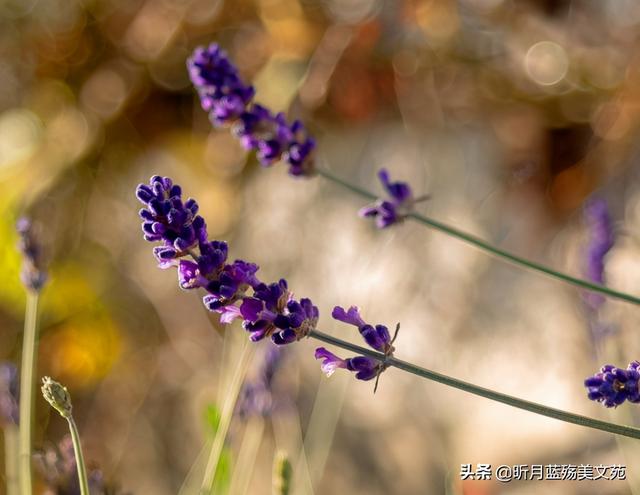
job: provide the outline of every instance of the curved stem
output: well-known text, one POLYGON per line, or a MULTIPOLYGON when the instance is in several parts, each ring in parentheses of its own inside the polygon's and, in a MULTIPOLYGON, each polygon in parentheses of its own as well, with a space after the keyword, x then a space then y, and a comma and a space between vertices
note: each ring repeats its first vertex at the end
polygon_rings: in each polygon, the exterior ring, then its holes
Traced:
MULTIPOLYGON (((542 264, 531 261, 498 248, 480 238, 438 221, 416 213, 409 213, 408 218, 481 249, 487 253, 515 265, 539 272, 578 287, 603 294, 609 297, 640 305, 640 297, 638 297, 578 278, 555 270, 542 264)), ((317 173, 327 179, 368 199, 375 200, 377 196, 336 176, 324 169, 318 168, 317 173)))
POLYGON ((76 461, 80 490, 80 495, 90 495, 87 474, 83 455, 80 440, 80 436, 75 421, 71 415, 67 419, 72 439, 76 461))
POLYGON ((20 385, 19 420, 19 469, 21 493, 26 494, 32 493, 32 477, 31 460, 32 438, 33 406, 34 389, 33 384, 33 378, 36 365, 37 345, 37 324, 38 292, 27 291, 27 299, 23 340, 20 385))
POLYGON ((640 439, 640 429, 629 426, 611 423, 564 411, 521 399, 485 388, 442 374, 438 373, 392 357, 385 358, 384 354, 341 340, 313 329, 308 336, 333 345, 351 351, 374 358, 391 366, 416 375, 460 390, 514 407, 566 422, 632 438, 640 439))

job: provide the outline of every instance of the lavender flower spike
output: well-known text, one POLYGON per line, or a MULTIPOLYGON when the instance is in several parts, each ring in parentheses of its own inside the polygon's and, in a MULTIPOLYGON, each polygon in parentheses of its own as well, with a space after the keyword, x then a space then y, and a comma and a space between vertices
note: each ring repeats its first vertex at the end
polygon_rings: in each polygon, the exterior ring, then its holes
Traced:
POLYGON ((591 377, 587 378, 584 383, 588 391, 588 399, 600 402, 607 408, 616 407, 621 404, 626 400, 633 403, 640 403, 640 392, 638 386, 638 382, 640 378, 640 373, 638 369, 640 366, 640 362, 632 361, 626 370, 609 365, 603 366, 600 371, 591 377))
POLYGON ((371 217, 375 218, 377 227, 381 229, 402 221, 413 209, 416 202, 422 201, 429 198, 426 196, 414 199, 412 191, 409 185, 404 182, 391 182, 387 169, 382 169, 378 172, 378 176, 389 196, 388 200, 379 199, 373 204, 364 207, 357 213, 362 217, 371 217))
POLYGON ((34 232, 33 226, 30 220, 26 218, 22 218, 17 222, 16 229, 20 237, 18 248, 23 256, 23 267, 20 275, 23 283, 27 288, 37 292, 41 290, 47 279, 47 275, 44 269, 40 244, 34 232))
POLYGON ((209 113, 212 123, 218 126, 231 123, 241 116, 252 99, 255 93, 253 86, 245 85, 239 76, 237 68, 229 61, 226 54, 217 44, 213 43, 207 48, 201 47, 197 48, 187 62, 190 79, 198 91, 203 109, 209 113))
POLYGON ((314 174, 313 157, 316 142, 308 135, 301 121, 296 121, 289 125, 283 113, 275 113, 263 106, 252 102, 255 92, 254 88, 243 83, 236 68, 217 44, 211 44, 208 48, 198 47, 187 62, 190 78, 199 95, 203 109, 209 113, 211 122, 217 126, 233 124, 233 131, 247 150, 255 151, 259 162, 264 166, 269 166, 281 160, 285 161, 289 166, 289 174, 293 176, 310 176, 314 174))
MULTIPOLYGON (((605 280, 604 275, 604 261, 607 254, 614 245, 614 237, 613 228, 606 201, 600 198, 596 198, 589 201, 585 207, 584 212, 585 218, 589 231, 589 242, 587 250, 586 269, 586 276, 591 281, 600 284, 604 284, 605 280)), ((589 292, 584 297, 588 305, 595 310, 599 309, 605 301, 604 296, 600 294, 589 292)))
POLYGON ((183 203, 181 195, 181 188, 166 177, 154 176, 150 180, 149 185, 140 184, 136 191, 136 197, 147 207, 138 212, 143 221, 142 228, 145 240, 152 242, 161 241, 164 245, 154 248, 154 253, 159 262, 160 268, 166 268, 175 264, 176 259, 185 255, 187 251, 195 247, 201 242, 206 242, 206 226, 203 218, 196 214, 198 210, 198 205, 192 198, 183 203))

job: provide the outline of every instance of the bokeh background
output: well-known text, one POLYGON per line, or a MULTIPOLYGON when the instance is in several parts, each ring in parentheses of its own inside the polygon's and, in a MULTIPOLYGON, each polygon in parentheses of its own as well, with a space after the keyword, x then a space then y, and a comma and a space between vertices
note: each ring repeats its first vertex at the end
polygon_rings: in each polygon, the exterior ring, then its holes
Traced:
MULTIPOLYGON (((358 342, 356 333, 328 318, 333 305, 359 305, 367 321, 401 325, 397 357, 497 390, 594 417, 640 425, 633 404, 609 411, 587 400, 582 380, 607 360, 621 366, 640 356, 639 308, 610 300, 598 315, 610 331, 596 342, 581 291, 492 259, 473 248, 410 222, 381 232, 354 215, 364 200, 322 179, 292 180, 282 165, 263 170, 226 130, 213 131, 188 80, 184 62, 196 45, 219 42, 257 89, 256 100, 304 121, 318 141, 318 161, 338 175, 380 193, 374 174, 382 166, 432 198, 419 211, 489 240, 508 250, 582 277, 589 235, 582 208, 591 196, 606 199, 614 222, 616 244, 606 257, 606 284, 640 295, 638 138, 640 134, 640 4, 632 0, 325 0, 1 0, 0 5, 0 193, 0 359, 19 362, 24 305, 14 225, 25 214, 37 222, 51 271, 42 299, 39 375, 49 374, 70 387, 88 460, 131 494, 176 495, 207 442, 244 334, 238 326, 223 327, 205 310, 197 294, 179 290, 174 272, 159 270, 140 230, 134 188, 154 174, 169 175, 199 202, 211 236, 230 242, 232 256, 259 262, 264 281, 286 277, 297 296, 309 296, 321 309, 320 329, 358 342)), ((242 471, 251 494, 270 494, 272 458, 278 448, 288 453, 295 467, 295 494, 640 494, 638 443, 515 410, 390 369, 382 376, 379 391, 340 372, 326 380, 313 357, 314 341, 286 347, 286 360, 276 376, 278 404, 258 428, 246 418, 234 418, 225 459, 227 476, 235 470, 245 437, 254 442, 255 467, 242 471), (627 464, 629 481, 533 482, 460 481, 460 464, 627 464)), ((38 398, 36 445, 42 449, 62 439, 66 425, 38 398)), ((252 367, 259 366, 266 346, 258 346, 252 367)))

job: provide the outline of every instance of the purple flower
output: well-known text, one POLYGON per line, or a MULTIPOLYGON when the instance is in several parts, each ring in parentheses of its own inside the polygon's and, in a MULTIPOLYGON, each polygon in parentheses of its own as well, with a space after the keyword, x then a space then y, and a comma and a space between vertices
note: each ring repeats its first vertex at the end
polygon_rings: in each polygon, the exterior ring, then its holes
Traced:
MULTIPOLYGON (((585 207, 584 212, 585 219, 589 230, 589 242, 586 255, 586 276, 589 280, 598 284, 605 284, 604 271, 604 261, 607 254, 614 245, 614 238, 613 227, 606 201, 599 198, 590 200, 585 207)), ((588 292, 584 297, 588 305, 594 310, 599 309, 605 301, 604 295, 588 292)))
POLYGON ((267 284, 261 284, 255 287, 253 297, 248 297, 244 299, 240 307, 240 311, 244 319, 244 329, 250 333, 250 340, 257 341, 269 336, 275 344, 282 345, 294 342, 308 335, 311 330, 316 326, 319 315, 318 308, 308 299, 304 298, 299 301, 294 300, 288 289, 286 280, 282 279, 277 283, 267 284))
POLYGON ((259 162, 264 166, 269 166, 283 159, 289 166, 289 174, 293 176, 313 176, 313 152, 316 143, 307 133, 302 123, 296 120, 290 127, 283 113, 274 114, 271 110, 259 104, 251 103, 255 92, 254 87, 245 85, 238 75, 238 71, 217 44, 213 44, 206 48, 200 47, 196 49, 187 64, 191 80, 199 94, 203 109, 210 113, 211 120, 215 126, 233 123, 233 131, 247 150, 255 151, 259 162))
POLYGON ((351 306, 346 312, 343 307, 336 306, 332 313, 332 317, 337 320, 356 326, 368 345, 374 349, 385 354, 391 354, 394 350, 392 344, 392 340, 387 327, 383 325, 375 325, 375 327, 365 322, 360 315, 357 307, 351 306))
POLYGON ((212 122, 218 126, 235 121, 245 110, 255 93, 253 86, 245 85, 239 76, 237 68, 229 61, 226 54, 217 44, 213 43, 208 48, 200 47, 196 48, 192 56, 188 59, 187 63, 190 79, 198 91, 203 109, 209 113, 212 122))
POLYGON ((323 347, 315 349, 315 359, 322 359, 321 369, 327 376, 331 376, 337 369, 342 368, 356 373, 356 378, 360 380, 367 381, 377 377, 386 367, 383 363, 373 358, 365 356, 357 356, 352 358, 344 359, 340 358, 323 347))
POLYGON ((27 288, 37 292, 41 290, 47 279, 47 275, 44 269, 42 256, 41 247, 35 234, 33 226, 30 220, 26 218, 22 218, 17 222, 16 229, 20 237, 18 248, 23 257, 23 266, 20 275, 22 282, 27 288))
POLYGON ((293 138, 293 134, 287 123, 283 112, 273 115, 270 110, 255 103, 250 109, 243 113, 234 128, 234 132, 245 149, 256 151, 259 162, 264 166, 269 166, 281 159, 284 152, 288 150, 289 145, 293 138))
POLYGON ((396 335, 392 339, 386 326, 382 325, 371 325, 365 322, 361 316, 357 307, 352 306, 347 310, 337 305, 332 312, 332 318, 357 327, 359 332, 370 347, 384 354, 384 360, 380 360, 366 356, 357 356, 345 359, 340 358, 322 347, 317 349, 315 355, 316 359, 322 359, 322 371, 329 376, 339 367, 356 373, 356 378, 360 380, 370 380, 378 377, 388 366, 386 358, 392 356, 394 351, 393 343, 398 333, 399 325, 396 329, 396 335))
POLYGON ((633 403, 640 403, 640 392, 638 386, 638 382, 640 378, 640 373, 638 369, 640 365, 639 361, 632 361, 626 370, 609 365, 603 366, 600 371, 591 377, 587 378, 584 383, 588 391, 588 399, 600 402, 606 407, 616 407, 621 404, 626 400, 633 403))
POLYGON ((413 209, 414 203, 428 198, 425 196, 414 200, 410 186, 406 183, 402 182, 391 182, 388 173, 386 169, 382 169, 378 172, 378 176, 390 198, 387 200, 379 199, 374 203, 361 208, 358 214, 362 217, 375 217, 377 228, 385 228, 395 223, 401 222, 413 209))
POLYGON ((14 364, 7 362, 2 362, 0 365, 0 426, 5 427, 12 424, 17 426, 19 415, 19 385, 18 370, 14 364))
POLYGON ((257 341, 269 336, 276 345, 288 344, 307 336, 317 323, 319 315, 318 308, 308 299, 294 300, 284 279, 269 285, 262 283, 256 276, 258 265, 240 259, 227 264, 228 245, 221 241, 208 241, 204 220, 196 215, 197 203, 192 199, 182 204, 180 187, 176 185, 168 178, 153 176, 150 185, 139 185, 136 192, 137 196, 147 207, 140 214, 144 221, 145 240, 161 242, 154 250, 162 268, 177 267, 179 286, 184 289, 204 289, 203 303, 208 310, 219 313, 221 323, 229 323, 238 318, 242 318, 244 327, 250 334, 250 340, 257 341), (248 290, 253 290, 253 294, 247 295, 248 290))
POLYGON ((308 176, 313 175, 314 171, 313 152, 315 148, 315 140, 308 135, 302 123, 297 119, 290 128, 291 138, 283 158, 289 165, 289 169, 288 173, 293 176, 308 176))
POLYGON ((139 215, 143 219, 142 228, 145 240, 152 242, 161 241, 163 245, 154 248, 154 253, 159 262, 160 267, 165 268, 174 264, 175 259, 185 255, 187 251, 194 248, 200 243, 205 243, 207 239, 206 225, 203 218, 197 214, 198 206, 194 199, 189 199, 183 203, 181 196, 181 187, 173 184, 171 179, 158 176, 152 176, 149 185, 140 184, 136 191, 136 196, 147 207, 140 210, 139 215))
POLYGON ((233 263, 225 265, 220 272, 219 276, 215 280, 211 280, 206 286, 207 294, 203 299, 204 304, 209 310, 224 313, 228 311, 221 308, 234 304, 237 301, 241 299, 247 290, 260 284, 255 275, 259 268, 256 264, 251 263, 241 260, 235 260, 233 263))

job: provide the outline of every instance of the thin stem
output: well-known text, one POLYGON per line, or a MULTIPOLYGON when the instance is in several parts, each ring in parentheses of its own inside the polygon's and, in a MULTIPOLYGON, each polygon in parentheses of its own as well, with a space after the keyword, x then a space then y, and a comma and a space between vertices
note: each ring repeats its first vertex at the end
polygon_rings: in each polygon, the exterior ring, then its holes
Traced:
POLYGON ((32 475, 31 462, 32 436, 34 383, 33 379, 36 365, 37 345, 37 326, 38 292, 28 291, 26 309, 23 339, 20 386, 19 423, 19 468, 21 493, 26 494, 32 493, 32 475))
POLYGON ((72 439, 77 468, 77 472, 79 481, 81 495, 90 495, 87 474, 80 440, 80 436, 75 421, 71 415, 67 419, 72 439))
MULTIPOLYGON (((409 213, 408 218, 474 246, 493 256, 518 266, 542 273, 575 286, 605 295, 612 298, 640 305, 640 298, 627 293, 622 292, 560 272, 546 266, 513 254, 498 248, 480 238, 438 221, 416 213, 409 213)), ((323 177, 355 193, 368 199, 376 199, 377 196, 334 175, 325 169, 318 168, 317 173, 323 177)))
POLYGON ((5 457, 5 465, 6 485, 7 495, 20 495, 19 486, 18 465, 17 461, 19 448, 18 435, 18 426, 11 424, 13 425, 7 425, 4 431, 4 439, 5 449, 4 453, 5 457))
POLYGON ((556 409, 488 389, 441 374, 392 357, 387 357, 383 354, 339 339, 313 329, 309 336, 321 341, 364 355, 374 358, 388 365, 430 380, 482 397, 518 408, 566 422, 640 440, 640 429, 629 426, 611 423, 556 409))
POLYGON ((231 423, 233 412, 243 381, 246 370, 249 357, 253 351, 253 346, 248 345, 245 341, 242 353, 237 365, 222 409, 219 423, 216 432, 209 456, 203 480, 200 491, 200 495, 208 495, 212 492, 217 468, 229 427, 231 423))

